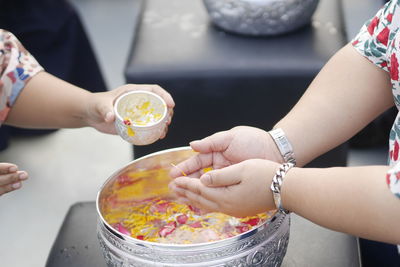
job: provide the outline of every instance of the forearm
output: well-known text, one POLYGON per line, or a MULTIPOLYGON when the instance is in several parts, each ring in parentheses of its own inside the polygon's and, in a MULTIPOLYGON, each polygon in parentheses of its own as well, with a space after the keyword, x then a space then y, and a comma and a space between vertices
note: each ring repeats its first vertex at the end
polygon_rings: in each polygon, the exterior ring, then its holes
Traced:
POLYGON ((281 127, 285 132, 293 147, 298 166, 302 166, 318 156, 326 152, 347 140, 380 114, 394 104, 391 89, 390 79, 387 73, 371 63, 357 52, 350 44, 340 51, 327 63, 289 114, 276 124, 275 128, 281 127))
POLYGON ((389 166, 371 166, 367 167, 314 169, 310 168, 294 168, 289 171, 282 186, 282 202, 284 207, 324 227, 362 237, 396 244, 400 244, 400 230, 398 226, 400 219, 400 200, 393 195, 385 182, 385 177, 389 166))
POLYGON ((10 125, 37 128, 71 128, 87 126, 83 119, 85 115, 87 99, 91 93, 59 79, 45 72, 41 72, 32 78, 27 84, 18 97, 8 116, 6 123, 10 125))

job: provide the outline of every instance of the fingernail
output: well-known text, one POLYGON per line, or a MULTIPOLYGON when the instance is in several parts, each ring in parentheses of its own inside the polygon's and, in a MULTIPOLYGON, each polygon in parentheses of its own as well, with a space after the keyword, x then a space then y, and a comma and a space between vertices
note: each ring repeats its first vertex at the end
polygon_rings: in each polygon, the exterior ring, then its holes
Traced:
POLYGON ((19 182, 12 184, 12 188, 15 189, 17 189, 21 187, 21 183, 19 182))
POLYGON ((200 181, 205 185, 210 185, 212 184, 212 180, 210 175, 208 174, 203 174, 205 175, 201 176, 200 181))
POLYGON ((192 145, 200 141, 201 140, 196 140, 189 142, 189 145, 192 145))
POLYGON ((175 185, 173 189, 172 189, 175 193, 182 194, 186 191, 185 190, 176 186, 175 185))
POLYGON ((25 172, 23 172, 19 174, 19 178, 22 180, 26 180, 28 178, 28 174, 25 172))
POLYGON ((12 166, 9 168, 9 172, 15 172, 19 169, 15 166, 12 166))

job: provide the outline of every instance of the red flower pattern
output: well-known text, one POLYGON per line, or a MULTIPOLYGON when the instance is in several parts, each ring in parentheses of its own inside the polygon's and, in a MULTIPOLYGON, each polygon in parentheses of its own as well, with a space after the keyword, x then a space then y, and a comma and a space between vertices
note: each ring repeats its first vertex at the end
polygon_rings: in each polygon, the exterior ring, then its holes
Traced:
POLYGON ((386 182, 389 186, 390 184, 390 175, 388 172, 386 175, 386 182))
POLYGON ((389 34, 390 32, 388 28, 389 27, 386 27, 378 34, 377 39, 378 41, 384 45, 387 46, 389 34))
POLYGON ((389 13, 386 18, 386 19, 388 22, 392 22, 393 17, 393 13, 389 13))
POLYGON ((370 24, 369 24, 367 29, 368 31, 371 35, 373 34, 375 29, 379 22, 379 18, 378 17, 374 17, 371 21, 370 24))
MULTIPOLYGON (((388 71, 390 76, 393 88, 392 87, 393 95, 397 100, 400 95, 399 62, 400 50, 400 46, 399 42, 400 38, 396 33, 400 30, 400 26, 392 24, 400 13, 399 5, 400 1, 389 1, 365 26, 356 38, 352 41, 352 45, 372 63, 388 71)), ((390 149, 389 153, 391 170, 385 176, 386 183, 392 192, 400 199, 400 157, 399 153, 400 147, 400 134, 396 131, 395 137, 391 131, 390 149)), ((396 119, 395 124, 400 128, 400 119, 396 119)))
POLYGON ((394 161, 397 161, 398 160, 399 148, 399 142, 398 144, 397 139, 394 143, 393 158, 394 161))
POLYGON ((397 81, 399 79, 398 74, 398 70, 399 66, 397 58, 395 53, 394 52, 391 56, 390 61, 391 65, 390 70, 390 76, 392 80, 396 80, 397 81))

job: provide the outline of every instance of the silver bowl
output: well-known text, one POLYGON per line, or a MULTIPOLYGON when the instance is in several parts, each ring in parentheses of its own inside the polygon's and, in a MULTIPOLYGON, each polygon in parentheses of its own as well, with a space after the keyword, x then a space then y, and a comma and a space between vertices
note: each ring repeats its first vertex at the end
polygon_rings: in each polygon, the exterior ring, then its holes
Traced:
MULTIPOLYGON (((172 163, 177 163, 195 154, 189 147, 182 147, 154 153, 136 160, 114 173, 102 186, 97 196, 98 229, 97 227, 98 238, 108 267, 185 266, 279 266, 285 255, 289 238, 290 216, 278 212, 274 214, 267 221, 247 232, 233 237, 214 242, 193 244, 169 244, 144 241, 123 234, 114 229, 105 219, 112 191, 118 177, 137 171, 149 170, 170 169, 172 163)), ((144 179, 149 179, 150 188, 146 189, 146 196, 132 196, 132 199, 143 199, 156 192, 160 193, 160 188, 167 187, 168 181, 153 181, 150 175, 144 179)), ((164 194, 169 194, 167 189, 164 194)))
POLYGON ((314 12, 318 4, 319 0, 203 0, 204 4, 213 23, 224 30, 240 34, 255 35, 275 35, 289 32, 299 28, 309 23, 314 12))

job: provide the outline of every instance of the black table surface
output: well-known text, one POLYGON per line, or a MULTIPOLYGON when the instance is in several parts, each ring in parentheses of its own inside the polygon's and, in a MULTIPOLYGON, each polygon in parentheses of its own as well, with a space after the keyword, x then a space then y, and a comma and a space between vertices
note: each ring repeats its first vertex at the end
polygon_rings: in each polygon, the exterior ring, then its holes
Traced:
POLYGON ((313 18, 313 23, 293 32, 277 36, 255 37, 227 33, 212 24, 201 0, 146 0, 142 16, 125 70, 125 74, 127 82, 155 82, 166 79, 183 79, 187 77, 237 77, 280 76, 289 77, 293 75, 309 75, 313 77, 333 54, 346 43, 342 21, 340 4, 339 0, 321 0, 313 18))
MULTIPOLYGON (((299 267, 327 266, 332 267, 348 267, 359 266, 359 260, 357 242, 356 238, 348 235, 328 230, 307 221, 298 216, 292 214, 290 236, 288 249, 282 265, 284 267, 298 266, 299 267)), ((80 202, 72 206, 68 212, 53 246, 47 261, 46 267, 106 267, 106 265, 97 238, 96 228, 97 220, 97 215, 95 202, 80 202)))
MULTIPOLYGON (((321 0, 310 24, 295 31, 283 35, 266 37, 253 37, 228 33, 214 26, 211 22, 202 0, 146 0, 140 23, 137 29, 125 70, 125 78, 128 83, 143 83, 158 84, 170 92, 175 101, 174 116, 166 138, 148 146, 134 146, 134 157, 137 158, 160 150, 188 145, 189 142, 240 125, 252 126, 267 130, 272 128, 275 123, 285 115, 301 96, 312 80, 329 58, 346 43, 341 14, 340 0, 321 0)), ((329 152, 310 164, 314 167, 345 166, 348 148, 343 144, 334 151, 329 152)))

